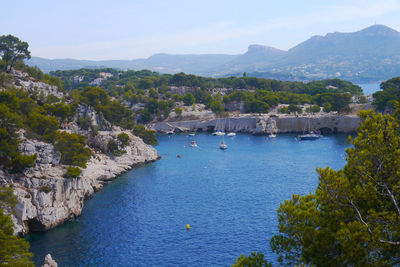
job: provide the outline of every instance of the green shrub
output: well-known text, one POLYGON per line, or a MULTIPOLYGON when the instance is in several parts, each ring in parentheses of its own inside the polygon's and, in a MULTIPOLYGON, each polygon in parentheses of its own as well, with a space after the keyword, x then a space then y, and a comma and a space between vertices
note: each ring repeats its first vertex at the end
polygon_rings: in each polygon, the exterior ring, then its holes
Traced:
POLYGON ((233 267, 272 267, 272 264, 267 262, 267 261, 262 253, 251 252, 251 255, 247 256, 245 256, 242 254, 238 259, 237 258, 232 266, 233 267))
POLYGON ((155 131, 148 130, 142 125, 136 125, 132 131, 134 135, 138 136, 139 137, 147 144, 153 145, 154 146, 158 145, 158 142, 155 133, 155 131))
POLYGON ((88 116, 82 116, 84 117, 79 117, 77 121, 78 125, 84 130, 88 130, 92 125, 91 122, 91 118, 88 116))
POLYGON ((79 176, 82 172, 82 170, 78 167, 68 167, 66 173, 65 172, 64 177, 69 178, 75 178, 79 176))
POLYGON ((306 109, 306 112, 311 113, 316 113, 320 112, 321 108, 317 105, 313 105, 309 107, 306 109))
POLYGON ((122 147, 124 147, 128 145, 129 141, 129 135, 125 133, 120 133, 117 137, 118 141, 120 142, 122 147))
POLYGON ((174 110, 177 116, 181 116, 183 111, 182 108, 176 107, 175 110, 174 110))
POLYGON ((38 190, 45 193, 48 193, 52 191, 52 189, 49 185, 46 185, 39 187, 38 190))
POLYGON ((115 156, 120 156, 125 153, 126 153, 126 151, 121 149, 118 143, 114 140, 110 140, 107 146, 107 151, 110 153, 115 156))
POLYGON ((34 165, 34 163, 37 158, 37 154, 31 155, 19 154, 13 158, 8 164, 9 168, 10 166, 11 168, 10 172, 15 173, 17 173, 22 171, 26 168, 35 166, 34 165))
POLYGON ((84 146, 86 145, 84 136, 73 133, 69 133, 64 131, 57 131, 54 144, 56 148, 61 154, 61 158, 60 163, 68 165, 73 165, 81 167, 86 168, 86 162, 90 159, 91 155, 90 150, 84 146))

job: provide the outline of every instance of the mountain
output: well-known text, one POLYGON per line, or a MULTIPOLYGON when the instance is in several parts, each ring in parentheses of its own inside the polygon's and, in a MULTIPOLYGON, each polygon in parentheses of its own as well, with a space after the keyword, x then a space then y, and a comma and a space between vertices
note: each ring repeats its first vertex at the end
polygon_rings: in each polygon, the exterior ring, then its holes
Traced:
POLYGON ((395 30, 383 25, 374 25, 360 31, 349 33, 329 33, 324 36, 314 36, 286 51, 262 45, 250 45, 246 53, 238 55, 215 54, 193 55, 156 54, 146 59, 94 61, 84 60, 62 59, 51 60, 34 57, 26 63, 30 65, 36 65, 44 71, 74 69, 85 67, 110 67, 122 69, 148 69, 164 73, 172 73, 183 72, 216 77, 227 76, 235 74, 254 73, 261 77, 288 77, 292 80, 304 80, 332 78, 340 78, 357 82, 368 82, 385 80, 400 74, 400 33, 395 30))
POLYGON ((400 70, 400 33, 388 27, 381 25, 375 25, 354 33, 331 33, 324 36, 314 36, 307 40, 290 49, 285 56, 279 59, 279 62, 275 62, 273 66, 277 72, 288 72, 294 74, 301 74, 309 77, 328 78, 337 77, 354 80, 361 79, 371 79, 380 80, 390 78, 398 74, 400 70))
POLYGON ((96 61, 86 60, 64 59, 48 59, 37 57, 33 57, 25 63, 31 66, 37 66, 45 72, 56 70, 67 70, 83 68, 101 68, 108 67, 122 69, 148 69, 164 73, 175 73, 179 72, 198 73, 208 70, 210 66, 221 65, 234 59, 239 56, 235 55, 214 54, 192 55, 175 55, 163 54, 156 54, 146 59, 122 60, 112 60, 96 61))

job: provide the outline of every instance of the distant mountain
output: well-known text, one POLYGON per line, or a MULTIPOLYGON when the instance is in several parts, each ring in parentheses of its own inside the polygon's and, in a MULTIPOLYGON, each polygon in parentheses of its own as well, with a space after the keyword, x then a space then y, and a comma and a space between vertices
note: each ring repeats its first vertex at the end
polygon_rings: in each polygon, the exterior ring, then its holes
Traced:
POLYGON ((180 55, 156 54, 146 59, 124 60, 112 60, 96 61, 86 60, 64 59, 48 59, 37 57, 33 57, 26 63, 31 66, 37 66, 44 71, 47 72, 54 70, 67 70, 83 68, 101 68, 108 67, 122 69, 133 69, 137 70, 142 69, 148 69, 164 73, 175 73, 179 72, 196 73, 206 72, 212 66, 225 64, 239 56, 237 55, 221 55, 217 54, 191 55, 180 55))
POLYGON ((304 80, 332 78, 336 77, 357 82, 365 82, 385 80, 392 77, 400 75, 400 33, 395 30, 383 25, 374 25, 360 31, 349 33, 329 33, 324 36, 314 36, 307 40, 286 51, 262 45, 250 45, 246 53, 239 55, 209 54, 203 55, 182 55, 156 54, 146 59, 97 61, 64 59, 51 60, 34 57, 26 63, 30 65, 36 65, 46 72, 59 69, 63 70, 87 67, 109 67, 123 69, 148 69, 164 73, 172 73, 183 72, 216 77, 236 74, 240 75, 244 72, 257 74, 258 76, 277 77, 286 77, 290 80, 304 80))

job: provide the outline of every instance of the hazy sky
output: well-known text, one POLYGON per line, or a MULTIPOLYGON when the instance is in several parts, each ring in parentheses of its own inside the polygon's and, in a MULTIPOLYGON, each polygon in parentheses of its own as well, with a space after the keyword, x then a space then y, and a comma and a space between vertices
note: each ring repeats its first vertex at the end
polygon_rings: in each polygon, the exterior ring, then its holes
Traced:
POLYGON ((334 1, 314 0, 293 1, 285 0, 240 0, 125 0, 26 0, 12 1, 0 0, 2 12, 0 19, 0 35, 12 34, 29 43, 32 55, 49 58, 102 59, 130 59, 146 57, 156 53, 165 53, 180 54, 221 53, 236 54, 246 52, 248 44, 262 44, 286 50, 314 35, 324 35, 330 32, 350 32, 359 30, 376 23, 383 24, 400 31, 400 0, 375 0, 371 1, 351 0, 338 0, 334 1))

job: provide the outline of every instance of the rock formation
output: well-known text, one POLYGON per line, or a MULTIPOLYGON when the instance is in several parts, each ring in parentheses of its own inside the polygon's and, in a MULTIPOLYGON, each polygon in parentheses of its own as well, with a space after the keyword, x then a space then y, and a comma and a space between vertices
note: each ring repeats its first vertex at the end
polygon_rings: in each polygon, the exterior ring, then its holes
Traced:
POLYGON ((45 260, 43 265, 41 266, 44 267, 58 267, 58 265, 56 261, 52 259, 51 254, 47 254, 45 257, 45 260))
POLYGON ((149 126, 152 129, 159 132, 167 132, 172 131, 181 132, 183 128, 192 131, 213 131, 217 130, 238 132, 254 134, 268 134, 272 131, 274 133, 299 133, 311 130, 319 130, 324 133, 348 133, 355 132, 361 119, 355 115, 347 115, 331 114, 324 114, 308 116, 285 115, 281 114, 277 115, 244 115, 237 117, 224 118, 205 120, 196 120, 168 122, 158 122, 149 126))
MULTIPOLYGON (((114 179, 120 174, 127 171, 136 165, 156 160, 158 156, 157 151, 152 147, 146 144, 139 138, 127 132, 130 138, 130 144, 123 149, 127 152, 118 157, 111 156, 92 149, 92 158, 88 161, 87 167, 78 178, 69 178, 63 177, 67 166, 58 164, 61 157, 51 144, 25 139, 20 146, 27 155, 37 153, 36 165, 25 170, 22 174, 10 175, 6 178, 4 172, 0 172, 0 180, 5 181, 14 187, 14 191, 19 201, 16 207, 16 215, 12 216, 15 226, 14 233, 25 234, 29 231, 41 231, 48 230, 80 215, 84 205, 84 200, 89 197, 95 192, 101 189, 103 185, 114 179)), ((101 131, 97 134, 106 140, 114 138, 121 132, 101 131)))

